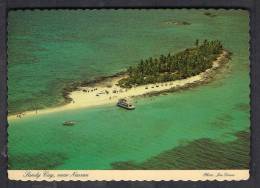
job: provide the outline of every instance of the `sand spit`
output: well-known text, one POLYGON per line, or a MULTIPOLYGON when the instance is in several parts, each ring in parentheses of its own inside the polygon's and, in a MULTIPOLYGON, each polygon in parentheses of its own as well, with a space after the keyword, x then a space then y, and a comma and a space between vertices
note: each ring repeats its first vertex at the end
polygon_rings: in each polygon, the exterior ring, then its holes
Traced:
POLYGON ((20 114, 7 116, 9 120, 20 119, 24 117, 33 116, 37 116, 37 115, 76 109, 92 107, 102 105, 112 104, 115 105, 120 98, 126 98, 128 99, 133 97, 149 95, 157 94, 162 92, 171 91, 175 91, 177 90, 191 87, 210 81, 215 74, 218 69, 227 62, 228 62, 229 52, 223 51, 217 59, 213 63, 212 67, 203 72, 198 75, 190 77, 185 79, 154 84, 149 84, 135 87, 128 89, 117 86, 118 81, 127 75, 121 74, 116 75, 113 77, 109 77, 99 82, 95 82, 89 85, 90 86, 78 87, 77 90, 70 92, 67 97, 71 99, 71 102, 62 106, 52 108, 40 109, 36 111, 27 111, 20 114))

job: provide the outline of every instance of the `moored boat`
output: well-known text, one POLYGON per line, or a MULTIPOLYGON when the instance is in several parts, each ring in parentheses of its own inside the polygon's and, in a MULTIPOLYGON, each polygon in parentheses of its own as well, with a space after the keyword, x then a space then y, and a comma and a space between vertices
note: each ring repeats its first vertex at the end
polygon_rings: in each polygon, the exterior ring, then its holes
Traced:
POLYGON ((125 99, 119 99, 118 103, 117 101, 117 106, 124 108, 128 110, 132 110, 135 109, 135 106, 130 103, 125 99))
POLYGON ((64 121, 63 124, 65 126, 72 126, 77 122, 71 121, 64 121))

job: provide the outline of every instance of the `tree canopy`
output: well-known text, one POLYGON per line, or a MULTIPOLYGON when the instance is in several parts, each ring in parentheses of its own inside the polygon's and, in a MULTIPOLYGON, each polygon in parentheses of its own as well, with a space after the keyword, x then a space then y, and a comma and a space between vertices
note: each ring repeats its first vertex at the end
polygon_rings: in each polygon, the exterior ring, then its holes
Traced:
POLYGON ((160 55, 158 58, 149 58, 141 61, 135 66, 130 66, 127 70, 128 77, 120 80, 119 83, 120 86, 126 88, 130 88, 133 86, 170 81, 181 79, 196 75, 212 67, 212 63, 222 51, 223 47, 220 41, 216 40, 212 41, 204 40, 201 45, 198 40, 194 42, 195 47, 186 49, 185 50, 175 54, 160 55))

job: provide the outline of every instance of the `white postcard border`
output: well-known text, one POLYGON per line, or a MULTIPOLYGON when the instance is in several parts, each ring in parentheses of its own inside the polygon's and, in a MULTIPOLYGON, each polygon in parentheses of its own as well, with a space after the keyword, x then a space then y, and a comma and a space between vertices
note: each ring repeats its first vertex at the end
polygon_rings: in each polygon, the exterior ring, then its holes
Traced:
POLYGON ((34 181, 180 181, 178 180, 187 181, 215 181, 213 180, 222 181, 235 181, 248 180, 250 176, 249 173, 249 169, 243 170, 8 170, 8 180, 34 181))

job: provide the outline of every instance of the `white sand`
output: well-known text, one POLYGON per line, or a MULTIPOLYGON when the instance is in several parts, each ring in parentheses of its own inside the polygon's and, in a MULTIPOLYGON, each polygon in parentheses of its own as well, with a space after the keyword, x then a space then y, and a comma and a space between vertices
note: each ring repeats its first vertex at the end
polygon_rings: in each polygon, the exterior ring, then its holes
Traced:
MULTIPOLYGON (((83 108, 91 107, 101 105, 111 104, 116 105, 117 101, 121 98, 125 98, 129 99, 129 98, 146 94, 154 92, 158 92, 165 91, 175 88, 181 88, 193 83, 204 81, 207 77, 213 71, 220 66, 223 59, 225 59, 227 52, 223 50, 223 53, 214 61, 211 69, 206 70, 206 71, 195 76, 180 80, 161 83, 155 84, 151 84, 140 86, 134 87, 130 89, 123 89, 116 85, 117 82, 125 76, 120 76, 113 78, 108 79, 91 87, 81 87, 78 91, 74 91, 70 93, 69 97, 72 98, 72 102, 63 106, 51 108, 44 109, 36 111, 30 111, 24 112, 21 118, 29 116, 35 116, 37 115, 63 111, 68 110, 83 108)), ((21 119, 16 115, 7 116, 9 120, 14 119, 21 119)))

